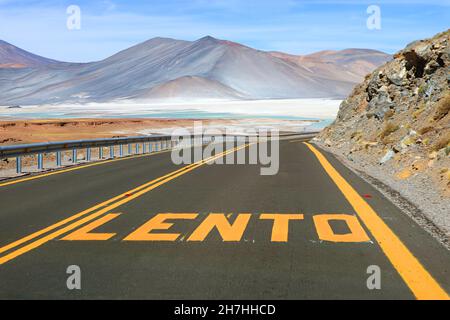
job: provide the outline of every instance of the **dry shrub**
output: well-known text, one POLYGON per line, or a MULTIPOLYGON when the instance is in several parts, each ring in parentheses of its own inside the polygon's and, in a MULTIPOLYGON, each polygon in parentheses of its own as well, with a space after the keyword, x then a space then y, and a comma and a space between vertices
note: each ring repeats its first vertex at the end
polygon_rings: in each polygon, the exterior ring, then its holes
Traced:
POLYGON ((396 124, 392 122, 387 122, 384 127, 381 133, 380 134, 380 138, 383 139, 390 135, 394 132, 398 130, 399 128, 400 127, 396 124))
POLYGON ((415 111, 414 111, 412 115, 413 119, 417 119, 423 112, 425 109, 426 108, 422 107, 420 108, 415 111))
POLYGON ((394 110, 390 109, 385 113, 384 118, 385 120, 389 119, 395 114, 394 110))
POLYGON ((450 132, 446 132, 432 147, 433 151, 437 151, 442 149, 450 145, 450 132))
POLYGON ((360 131, 354 131, 351 135, 350 137, 351 139, 358 138, 362 135, 362 132, 360 131))
POLYGON ((419 132, 422 136, 423 135, 434 130, 435 130, 435 128, 431 126, 427 126, 425 127, 424 127, 420 129, 419 128, 419 132))
POLYGON ((381 140, 382 144, 386 145, 393 144, 395 142, 394 139, 391 138, 387 136, 388 137, 383 137, 381 140))
POLYGON ((444 97, 439 100, 436 104, 436 110, 433 119, 435 120, 439 120, 443 118, 449 113, 450 109, 450 93, 447 92, 444 97))

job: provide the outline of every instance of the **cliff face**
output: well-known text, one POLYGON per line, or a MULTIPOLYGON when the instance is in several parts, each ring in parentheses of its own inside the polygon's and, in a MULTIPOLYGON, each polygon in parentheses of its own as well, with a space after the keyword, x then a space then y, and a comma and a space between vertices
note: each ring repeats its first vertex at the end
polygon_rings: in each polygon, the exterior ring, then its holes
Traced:
MULTIPOLYGON (((337 118, 334 123, 327 128, 315 139, 316 143, 339 155, 344 156, 349 163, 371 173, 384 182, 396 187, 401 192, 408 193, 409 198, 420 205, 430 200, 448 206, 450 197, 450 93, 449 89, 450 77, 450 29, 430 39, 410 43, 406 48, 395 54, 393 59, 365 77, 364 82, 356 86, 350 96, 342 102, 337 118), (423 194, 419 192, 426 188, 423 194)), ((450 220, 445 223, 450 231, 450 220)))

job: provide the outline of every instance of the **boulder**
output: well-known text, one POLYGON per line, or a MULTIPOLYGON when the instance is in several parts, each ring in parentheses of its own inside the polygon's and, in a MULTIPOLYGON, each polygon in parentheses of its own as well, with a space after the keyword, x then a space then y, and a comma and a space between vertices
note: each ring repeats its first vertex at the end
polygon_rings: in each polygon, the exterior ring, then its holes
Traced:
POLYGON ((376 118, 380 120, 383 119, 387 111, 394 107, 394 104, 390 98, 387 92, 383 91, 380 91, 378 95, 377 95, 369 102, 367 110, 368 110, 368 113, 372 114, 376 118))
POLYGON ((402 85, 404 80, 407 73, 406 69, 404 65, 400 66, 402 67, 390 69, 386 72, 386 76, 391 83, 397 86, 401 86, 402 85))

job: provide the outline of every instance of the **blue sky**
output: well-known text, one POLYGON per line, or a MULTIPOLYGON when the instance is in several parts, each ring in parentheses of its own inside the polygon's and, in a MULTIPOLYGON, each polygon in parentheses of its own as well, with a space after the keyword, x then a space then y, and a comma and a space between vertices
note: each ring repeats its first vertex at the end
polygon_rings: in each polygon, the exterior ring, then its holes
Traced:
POLYGON ((206 35, 239 42, 261 50, 276 50, 296 54, 303 54, 327 49, 370 48, 392 53, 400 49, 413 40, 429 37, 450 27, 450 0, 433 1, 411 0, 376 1, 352 0, 302 0, 147 0, 78 0, 64 1, 42 0, 0 0, 0 38, 31 52, 58 60, 83 62, 102 59, 130 46, 157 36, 194 40, 206 35), (81 8, 81 30, 68 30, 66 26, 67 15, 66 8, 73 3, 81 8), (381 10, 381 30, 369 30, 365 25, 369 15, 366 11, 369 5, 378 5, 381 10))

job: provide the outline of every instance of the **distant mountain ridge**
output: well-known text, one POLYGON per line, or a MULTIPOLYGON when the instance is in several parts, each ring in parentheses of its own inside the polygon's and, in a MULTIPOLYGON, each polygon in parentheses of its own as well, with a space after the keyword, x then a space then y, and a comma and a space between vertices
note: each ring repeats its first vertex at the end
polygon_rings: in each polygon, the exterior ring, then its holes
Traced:
POLYGON ((0 39, 0 68, 16 68, 35 67, 52 65, 61 63, 61 62, 45 58, 31 53, 19 48, 4 41, 0 39))
POLYGON ((69 63, 52 60, 35 55, 3 41, 0 42, 0 105, 17 104, 24 104, 101 102, 126 99, 144 100, 191 99, 261 99, 294 98, 342 98, 350 92, 354 85, 362 80, 364 75, 392 57, 379 51, 355 49, 321 52, 304 56, 297 56, 280 53, 260 51, 238 43, 206 36, 195 41, 188 41, 165 38, 154 38, 119 52, 101 61, 88 63, 69 63))

